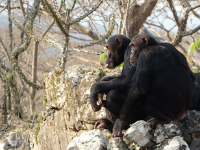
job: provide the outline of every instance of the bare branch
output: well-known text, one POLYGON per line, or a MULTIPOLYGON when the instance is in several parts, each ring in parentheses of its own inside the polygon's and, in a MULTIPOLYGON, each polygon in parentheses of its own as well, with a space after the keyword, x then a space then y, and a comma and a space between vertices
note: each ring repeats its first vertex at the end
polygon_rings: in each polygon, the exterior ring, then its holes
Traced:
MULTIPOLYGON (((57 42, 57 41, 46 39, 42 37, 37 36, 31 33, 30 30, 26 29, 25 29, 14 20, 14 17, 13 19, 10 15, 10 17, 15 25, 16 27, 17 25, 17 28, 26 34, 31 38, 32 38, 37 41, 41 41, 53 44, 54 45, 60 49, 62 50, 63 48, 60 43, 57 42)), ((25 41, 23 45, 25 45, 21 47, 25 49, 20 50, 20 49, 19 47, 18 52, 15 52, 14 54, 16 57, 17 53, 20 53, 24 51, 26 49, 24 48, 26 43, 25 44, 25 41)))
MULTIPOLYGON (((185 37, 187 34, 190 35, 189 33, 192 33, 190 34, 194 33, 199 30, 199 26, 193 30, 192 30, 188 32, 185 31, 186 29, 188 19, 189 15, 189 12, 199 7, 200 7, 200 4, 197 5, 192 7, 187 7, 185 10, 183 17, 181 19, 181 23, 180 27, 178 24, 178 32, 175 38, 172 42, 173 45, 176 46, 182 41, 183 34, 185 37)), ((167 0, 169 1, 171 0, 167 0)))
POLYGON ((82 16, 79 17, 71 22, 70 25, 75 24, 77 22, 78 22, 86 17, 92 13, 98 8, 99 8, 99 7, 103 2, 103 0, 99 0, 99 3, 88 12, 82 16))
POLYGON ((183 8, 186 8, 187 6, 186 2, 184 1, 186 0, 179 0, 183 8))
MULTIPOLYGON (((96 28, 96 27, 93 22, 90 16, 88 16, 88 17, 90 21, 90 22, 94 28, 97 34, 99 40, 100 36, 99 32, 96 28)), ((80 3, 79 1, 79 3, 84 12, 84 14, 86 14, 84 9, 80 3)))
POLYGON ((177 26, 181 26, 181 24, 177 15, 177 13, 172 1, 173 0, 167 0, 171 9, 172 12, 177 25, 177 26))
POLYGON ((121 32, 126 34, 125 35, 129 37, 128 27, 127 24, 129 23, 127 23, 129 15, 129 10, 130 0, 128 0, 127 4, 127 8, 125 16, 126 16, 125 19, 124 23, 125 21, 124 26, 123 28, 125 30, 121 32))
POLYGON ((113 30, 115 22, 115 17, 114 16, 116 15, 112 14, 112 18, 109 29, 105 35, 98 40, 93 42, 81 45, 79 45, 73 48, 74 49, 81 48, 85 47, 90 46, 101 43, 102 41, 108 38, 111 34, 113 30))
POLYGON ((7 8, 8 4, 7 4, 2 8, 4 9, 0 10, 0 14, 2 12, 7 8))
MULTIPOLYGON (((198 18, 200 19, 200 15, 196 13, 196 12, 192 10, 193 15, 198 18)), ((191 7, 190 3, 186 0, 187 1, 185 1, 188 7, 191 7)))
POLYGON ((46 34, 51 28, 55 22, 55 19, 53 19, 51 23, 47 29, 42 33, 42 37, 44 37, 46 34))
POLYGON ((8 0, 8 13, 9 27, 9 44, 10 52, 12 52, 13 36, 12 35, 12 21, 10 17, 11 14, 10 3, 11 0, 8 0))
POLYGON ((191 7, 188 8, 188 11, 191 11, 199 7, 200 7, 200 3, 195 6, 191 7))
POLYGON ((185 31, 182 35, 183 37, 189 35, 193 34, 199 30, 200 30, 200 25, 198 26, 194 29, 189 31, 185 31))
POLYGON ((76 27, 76 29, 84 34, 88 35, 90 37, 94 40, 98 40, 99 39, 97 34, 91 30, 90 30, 83 26, 79 23, 76 23, 72 25, 75 29, 76 27))
POLYGON ((8 71, 9 69, 6 67, 5 66, 0 58, 0 66, 4 71, 8 71))
POLYGON ((123 19, 123 15, 120 4, 120 0, 117 0, 117 4, 120 17, 119 23, 120 22, 119 24, 118 33, 121 34, 122 24, 123 19))
MULTIPOLYGON (((16 7, 10 7, 10 9, 20 9, 20 7, 18 6, 16 7)), ((1 9, 2 8, 6 7, 7 9, 7 3, 5 6, 1 6, 0 4, 1 9)))
MULTIPOLYGON (((42 36, 43 38, 46 34, 51 28, 55 22, 55 19, 53 19, 52 22, 47 29, 43 32, 42 36)), ((62 3, 61 3, 58 11, 59 13, 62 7, 62 3)))
POLYGON ((0 36, 0 42, 1 44, 7 59, 8 60, 10 60, 10 55, 3 42, 0 36))
POLYGON ((23 5, 23 4, 22 0, 19 0, 20 7, 24 20, 25 18, 25 14, 26 16, 25 11, 23 5))

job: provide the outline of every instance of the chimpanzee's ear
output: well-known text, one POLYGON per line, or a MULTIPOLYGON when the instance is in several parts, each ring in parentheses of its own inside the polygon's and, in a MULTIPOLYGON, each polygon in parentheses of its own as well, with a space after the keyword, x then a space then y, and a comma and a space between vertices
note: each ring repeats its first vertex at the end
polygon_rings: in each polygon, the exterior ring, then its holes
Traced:
POLYGON ((115 38, 116 44, 117 42, 117 47, 121 47, 122 43, 122 40, 119 38, 115 38))
POLYGON ((142 36, 142 41, 143 39, 144 44, 148 45, 148 42, 147 38, 143 37, 142 36))
POLYGON ((105 46, 108 51, 108 49, 109 47, 107 43, 105 46))

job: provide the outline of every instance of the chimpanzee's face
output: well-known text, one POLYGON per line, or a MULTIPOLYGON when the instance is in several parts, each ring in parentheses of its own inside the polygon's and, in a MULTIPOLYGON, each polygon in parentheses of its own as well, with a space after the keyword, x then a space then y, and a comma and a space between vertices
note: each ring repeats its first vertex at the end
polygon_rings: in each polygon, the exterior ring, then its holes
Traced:
POLYGON ((111 46, 108 44, 105 46, 107 48, 106 61, 106 68, 112 69, 115 68, 113 61, 115 60, 113 60, 114 58, 114 53, 111 46))
POLYGON ((132 65, 136 66, 137 64, 137 60, 139 56, 140 51, 138 46, 137 45, 137 44, 134 40, 132 41, 131 42, 129 45, 131 49, 130 57, 130 61, 132 65))

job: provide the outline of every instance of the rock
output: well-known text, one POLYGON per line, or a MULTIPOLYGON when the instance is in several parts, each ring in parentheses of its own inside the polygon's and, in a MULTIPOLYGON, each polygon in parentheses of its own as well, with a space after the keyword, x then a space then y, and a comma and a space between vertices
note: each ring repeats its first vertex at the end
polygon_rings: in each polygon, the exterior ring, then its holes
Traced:
POLYGON ((190 149, 193 150, 200 150, 200 139, 196 139, 198 140, 193 140, 190 145, 190 149))
POLYGON ((190 130, 190 134, 191 132, 192 138, 195 139, 191 142, 190 147, 191 150, 200 150, 200 126, 198 126, 200 125, 196 126, 190 130))
POLYGON ((2 138, 5 133, 5 132, 0 131, 0 140, 2 138))
POLYGON ((170 140, 168 145, 166 146, 164 146, 163 150, 190 150, 190 149, 187 144, 183 139, 183 138, 179 136, 176 136, 174 137, 170 140))
POLYGON ((190 122, 193 126, 197 126, 200 125, 200 112, 198 111, 192 110, 194 111, 188 111, 187 113, 187 117, 188 117, 190 122))
MULTIPOLYGON (((58 70, 45 75, 45 90, 44 90, 46 101, 46 109, 37 115, 33 115, 35 116, 23 125, 22 121, 13 122, 13 116, 8 115, 8 125, 13 124, 12 132, 9 133, 9 129, 4 130, 0 129, 0 150, 2 150, 6 148, 22 150, 26 149, 30 150, 67 150, 65 149, 74 150, 98 150, 105 149, 116 150, 120 149, 129 150, 180 150, 189 150, 188 146, 179 135, 182 135, 180 130, 182 125, 181 123, 177 128, 176 123, 162 125, 158 125, 155 131, 153 130, 148 131, 146 121, 139 121, 131 125, 131 126, 127 131, 123 131, 125 134, 123 138, 111 138, 111 133, 107 130, 94 130, 94 123, 99 119, 108 119, 114 122, 116 118, 104 108, 97 112, 93 112, 90 105, 90 89, 92 84, 100 80, 105 75, 110 75, 119 74, 120 70, 97 69, 95 68, 78 65, 67 68, 64 74, 60 74, 58 70), (32 119, 37 117, 37 119, 32 119)), ((187 111, 187 117, 189 118, 190 124, 193 129, 190 130, 191 135, 188 135, 191 150, 200 150, 199 144, 200 142, 200 132, 199 128, 200 118, 200 112, 196 111, 187 111)))
POLYGON ((109 140, 108 137, 101 133, 99 129, 94 129, 96 130, 92 130, 81 134, 80 137, 75 137, 69 144, 67 148, 67 150, 105 150, 107 149, 107 145, 109 140))
POLYGON ((6 149, 4 150, 11 149, 16 149, 16 148, 20 149, 24 149, 25 146, 26 148, 30 137, 29 134, 25 134, 24 136, 20 135, 22 134, 18 132, 11 132, 7 135, 6 136, 5 134, 6 138, 5 140, 1 140, 0 143, 0 148, 1 150, 6 149))
POLYGON ((116 137, 114 138, 110 138, 109 141, 107 148, 107 150, 120 150, 124 149, 123 141, 122 137, 116 137))
POLYGON ((32 141, 31 142, 32 149, 37 150, 61 149, 66 149, 68 144, 76 137, 80 136, 84 132, 85 132, 94 128, 94 124, 96 120, 104 118, 112 121, 116 120, 114 116, 104 108, 97 112, 93 112, 91 108, 90 101, 90 90, 91 86, 94 82, 98 81, 105 75, 112 75, 116 74, 116 70, 101 69, 97 69, 92 67, 88 67, 80 65, 76 65, 67 68, 64 74, 59 73, 59 71, 55 71, 47 74, 44 81, 45 83, 46 110, 40 113, 39 117, 41 118, 34 133, 31 134, 32 141))
POLYGON ((127 143, 131 144, 129 143, 134 143, 139 146, 143 147, 147 147, 152 145, 151 140, 152 138, 148 131, 147 124, 148 123, 142 120, 140 121, 138 121, 130 126, 130 127, 126 132, 124 136, 124 138, 127 142, 127 143))
POLYGON ((182 134, 180 130, 175 124, 171 123, 169 124, 158 124, 155 130, 154 135, 153 141, 157 142, 155 143, 160 143, 166 139, 167 138, 169 138, 175 136, 180 135, 182 134))
POLYGON ((193 139, 198 140, 196 139, 200 139, 200 125, 196 126, 190 130, 191 136, 192 134, 193 139))
MULTIPOLYGON (((93 112, 93 111, 90 104, 90 89, 92 84, 101 79, 106 73, 106 71, 102 69, 97 69, 92 67, 88 67, 79 65, 75 65, 77 66, 73 66, 66 69, 65 74, 60 74, 53 72, 50 73, 45 76, 45 88, 46 93, 45 93, 47 101, 46 104, 46 109, 61 109, 63 108, 67 113, 67 118, 69 123, 66 125, 70 128, 76 128, 76 130, 80 130, 82 127, 81 128, 79 121, 83 121, 87 123, 93 123, 97 120, 99 119, 106 118, 112 121, 115 119, 111 113, 110 113, 104 108, 97 112, 93 112)), ((114 72, 113 70, 112 73, 114 72)))

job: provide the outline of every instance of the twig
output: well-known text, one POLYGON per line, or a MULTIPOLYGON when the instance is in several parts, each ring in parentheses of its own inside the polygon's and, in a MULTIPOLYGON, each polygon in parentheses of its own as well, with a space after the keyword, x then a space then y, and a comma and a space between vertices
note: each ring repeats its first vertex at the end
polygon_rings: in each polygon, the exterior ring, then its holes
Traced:
POLYGON ((0 14, 2 12, 7 8, 8 4, 7 4, 2 8, 4 9, 0 10, 0 14))
POLYGON ((25 13, 25 10, 24 9, 22 0, 19 0, 20 7, 24 20, 26 15, 25 13))
POLYGON ((3 48, 5 54, 7 58, 7 60, 10 60, 10 55, 3 42, 0 36, 0 42, 3 48))

